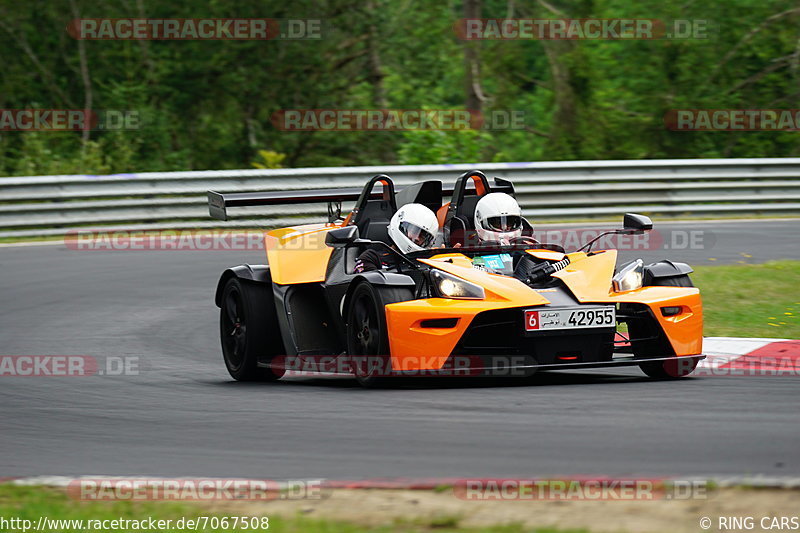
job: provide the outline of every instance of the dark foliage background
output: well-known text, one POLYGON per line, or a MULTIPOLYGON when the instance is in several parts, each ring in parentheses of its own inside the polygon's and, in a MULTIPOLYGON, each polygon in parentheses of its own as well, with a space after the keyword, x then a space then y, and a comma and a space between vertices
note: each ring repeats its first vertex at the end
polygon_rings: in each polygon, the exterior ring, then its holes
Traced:
POLYGON ((797 108, 800 95, 800 8, 795 0, 537 0, 473 0, 434 2, 419 0, 162 0, 1 0, 0 5, 0 108, 80 108, 137 110, 142 120, 139 130, 89 133, 0 132, 0 175, 125 172, 291 166, 594 159, 800 156, 800 133, 738 132, 672 132, 664 127, 664 112, 676 108, 797 108), (323 19, 322 40, 233 41, 76 41, 64 31, 68 20, 78 17, 129 18, 257 17, 323 19), (271 126, 271 113, 286 108, 320 108, 465 109, 477 104, 484 110, 523 110, 527 126, 523 131, 283 132, 271 126), (453 24, 468 12, 482 17, 702 19, 710 22, 709 38, 679 40, 459 41, 453 24))

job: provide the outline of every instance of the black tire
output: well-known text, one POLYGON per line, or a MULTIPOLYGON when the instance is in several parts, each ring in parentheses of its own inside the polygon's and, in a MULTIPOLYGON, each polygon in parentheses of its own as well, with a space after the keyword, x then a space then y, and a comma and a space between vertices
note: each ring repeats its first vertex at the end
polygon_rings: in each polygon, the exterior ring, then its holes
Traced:
POLYGON ((257 367, 259 359, 268 360, 285 353, 278 323, 271 283, 257 283, 232 277, 225 284, 222 294, 220 314, 220 334, 223 357, 226 367, 231 376, 238 381, 273 381, 282 377, 284 370, 257 367))
POLYGON ((656 361, 648 363, 641 363, 639 366, 644 373, 651 378, 661 380, 679 379, 692 373, 695 369, 700 359, 693 357, 674 357, 665 361, 656 361))
POLYGON ((388 385, 392 380, 387 376, 391 371, 390 347, 386 322, 385 305, 413 299, 413 292, 410 288, 375 286, 367 282, 361 282, 355 287, 348 300, 346 333, 348 354, 350 362, 350 368, 359 383, 366 388, 388 385))
MULTIPOLYGON (((688 375, 695 370, 699 360, 695 358, 676 357, 662 362, 643 363, 639 365, 642 371, 651 378, 660 380, 677 379, 688 375)), ((657 278, 651 282, 649 286, 664 286, 687 287, 694 287, 694 286, 688 274, 665 278, 657 278)))

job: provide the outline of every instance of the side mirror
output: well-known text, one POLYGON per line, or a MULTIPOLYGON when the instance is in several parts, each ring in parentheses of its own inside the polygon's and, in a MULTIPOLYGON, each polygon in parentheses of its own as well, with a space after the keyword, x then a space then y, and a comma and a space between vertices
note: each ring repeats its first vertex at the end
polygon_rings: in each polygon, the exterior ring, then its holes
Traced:
POLYGON ((357 226, 352 225, 333 229, 327 232, 325 239, 325 244, 330 247, 335 248, 343 248, 359 239, 359 231, 357 226))
POLYGON ((650 218, 643 215, 632 213, 628 213, 624 215, 623 226, 623 230, 638 231, 636 232, 643 231, 652 230, 653 224, 650 218))

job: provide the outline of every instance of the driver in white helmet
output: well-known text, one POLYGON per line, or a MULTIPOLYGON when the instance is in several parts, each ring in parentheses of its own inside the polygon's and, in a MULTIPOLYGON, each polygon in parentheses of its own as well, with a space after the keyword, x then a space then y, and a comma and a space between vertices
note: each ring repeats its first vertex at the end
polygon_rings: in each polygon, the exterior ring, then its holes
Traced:
MULTIPOLYGON (((477 203, 475 212, 474 221, 476 232, 481 244, 498 244, 502 246, 513 244, 539 244, 536 240, 529 236, 523 236, 523 219, 520 206, 512 196, 504 193, 491 193, 482 197, 477 203)), ((487 255, 477 255, 473 257, 473 267, 499 274, 510 275, 514 274, 514 260, 509 253, 494 253, 487 255)))
POLYGON ((498 243, 502 245, 508 245, 522 236, 523 222, 520 206, 512 196, 504 193, 490 193, 482 197, 477 203, 474 218, 474 223, 478 238, 483 243, 498 243))
MULTIPOLYGON (((433 245, 438 229, 438 221, 435 214, 430 209, 423 205, 415 203, 410 203, 399 208, 392 217, 388 226, 388 233, 393 243, 394 248, 404 254, 429 248, 433 245)), ((368 249, 357 258, 354 271, 356 273, 381 269, 384 265, 384 255, 374 249, 368 249)))

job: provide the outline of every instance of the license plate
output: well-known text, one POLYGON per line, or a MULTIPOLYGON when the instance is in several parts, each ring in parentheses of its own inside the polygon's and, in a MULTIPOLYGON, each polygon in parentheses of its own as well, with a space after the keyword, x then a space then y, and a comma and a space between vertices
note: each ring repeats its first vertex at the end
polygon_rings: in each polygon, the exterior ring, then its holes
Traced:
POLYGON ((524 314, 525 324, 525 331, 532 331, 610 327, 616 324, 614 306, 599 306, 595 307, 579 307, 560 309, 552 309, 526 310, 524 314))

